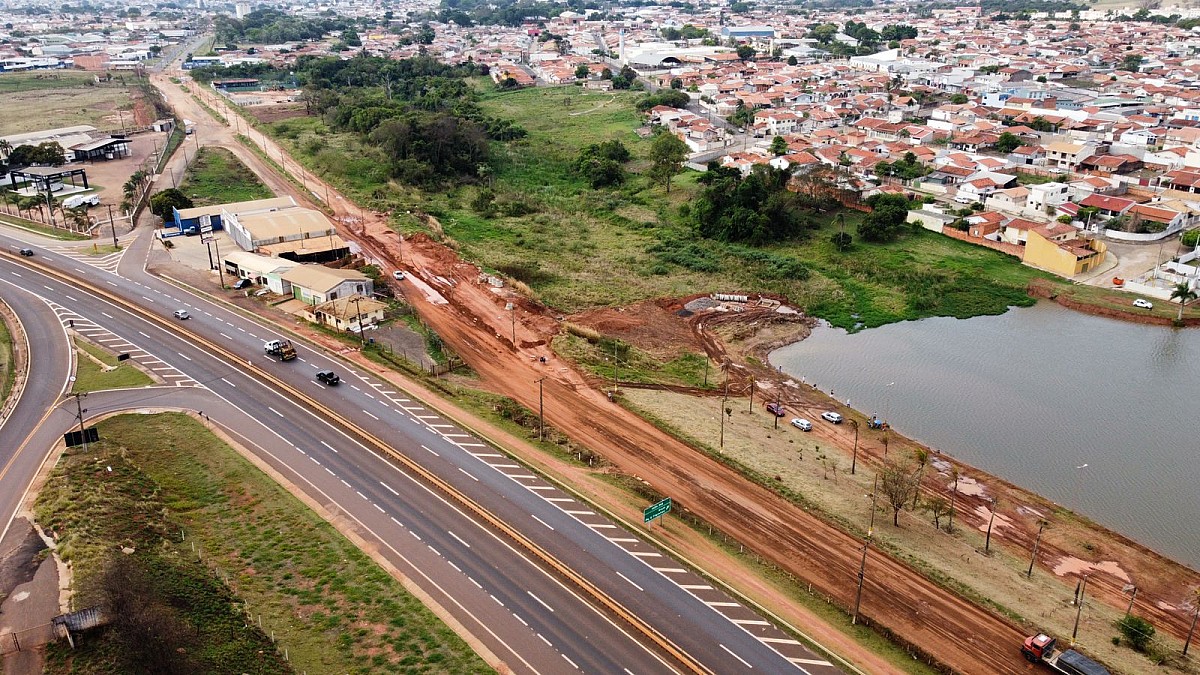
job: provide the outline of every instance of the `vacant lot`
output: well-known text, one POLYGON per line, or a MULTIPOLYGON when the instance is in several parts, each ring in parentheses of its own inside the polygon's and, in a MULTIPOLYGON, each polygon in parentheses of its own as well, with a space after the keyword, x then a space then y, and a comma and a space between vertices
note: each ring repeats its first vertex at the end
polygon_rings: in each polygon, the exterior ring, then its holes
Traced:
MULTIPOLYGON (((816 228, 807 237, 758 249, 696 238, 687 211, 702 187, 694 171, 677 176, 670 194, 638 173, 646 168, 649 143, 634 133, 642 119, 633 106, 641 94, 588 92, 573 86, 499 92, 486 80, 475 80, 483 110, 491 116, 512 120, 528 132, 528 137, 505 144, 493 143, 489 172, 476 183, 457 183, 438 190, 422 190, 390 181, 380 152, 352 135, 334 133, 317 117, 280 121, 266 126, 301 160, 374 209, 400 214, 421 210, 437 216, 442 234, 455 241, 465 257, 525 283, 537 299, 563 312, 574 312, 600 306, 623 306, 650 298, 682 296, 700 292, 782 293, 805 310, 850 330, 934 315, 963 317, 1004 312, 1009 306, 1032 303, 1025 290, 1029 280, 1045 276, 1004 255, 921 231, 890 245, 857 244, 843 253, 831 246, 834 213, 811 213, 816 228), (627 181, 617 188, 594 190, 571 168, 582 146, 609 140, 620 140, 632 153, 627 181), (479 208, 480 197, 491 200, 491 208, 479 208)), ((425 227, 407 215, 398 215, 397 228, 411 230, 425 227)), ((854 235, 861 213, 846 213, 847 231, 854 235)))
POLYGON ((133 126, 132 107, 129 89, 117 81, 100 85, 94 84, 92 73, 66 72, 57 73, 38 73, 0 74, 0 135, 16 134, 77 125, 90 125, 102 130, 121 128, 123 119, 125 126, 133 126))
POLYGON ((234 156, 232 152, 223 148, 207 147, 200 150, 189 167, 179 188, 193 200, 195 207, 270 198, 274 196, 249 168, 234 156))
MULTIPOLYGON (((36 503, 37 520, 58 537, 60 554, 73 563, 78 606, 87 606, 104 597, 104 582, 127 567, 113 560, 129 561, 148 582, 146 602, 166 605, 164 626, 183 625, 191 629, 176 637, 197 666, 191 673, 260 673, 487 672, 487 668, 459 639, 395 581, 328 524, 187 415, 173 414, 117 416, 98 424, 101 441, 82 453, 65 453, 36 503), (192 547, 202 550, 202 563, 192 547), (291 664, 282 659, 286 647, 291 664), (271 632, 280 644, 270 644, 271 632)), ((109 631, 85 642, 82 650, 54 649, 48 673, 125 673, 119 631, 109 631)))

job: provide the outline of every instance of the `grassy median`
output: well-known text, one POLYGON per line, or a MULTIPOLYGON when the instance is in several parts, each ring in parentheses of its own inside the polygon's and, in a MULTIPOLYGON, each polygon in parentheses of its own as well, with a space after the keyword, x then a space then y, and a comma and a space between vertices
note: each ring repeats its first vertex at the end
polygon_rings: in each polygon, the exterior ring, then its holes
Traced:
MULTIPOLYGON (((136 586, 147 596, 137 605, 155 609, 156 625, 178 628, 154 631, 175 640, 199 672, 212 673, 475 673, 489 670, 467 645, 396 581, 317 515, 187 415, 120 415, 98 424, 101 441, 84 452, 67 451, 38 498, 35 510, 39 523, 58 537, 60 554, 73 564, 76 608, 124 598, 121 587, 136 586), (119 583, 133 577, 139 584, 119 583)), ((145 641, 130 640, 135 627, 112 626, 73 651, 64 646, 51 649, 47 673, 152 672, 130 666, 148 658, 135 649, 145 641)))
POLYGON ((155 382, 129 360, 120 361, 111 353, 91 343, 76 339, 77 355, 77 365, 71 393, 83 393, 111 389, 139 387, 151 385, 155 382))

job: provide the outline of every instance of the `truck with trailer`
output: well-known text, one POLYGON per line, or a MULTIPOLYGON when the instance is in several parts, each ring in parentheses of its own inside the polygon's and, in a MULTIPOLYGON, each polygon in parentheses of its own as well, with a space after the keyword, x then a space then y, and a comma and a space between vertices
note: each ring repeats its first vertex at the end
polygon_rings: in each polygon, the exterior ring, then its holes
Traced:
POLYGON ((297 354, 295 349, 289 340, 272 340, 264 343, 264 352, 269 355, 278 357, 282 361, 289 361, 296 358, 297 354))
POLYGON ((1069 675, 1110 675, 1108 670, 1093 660, 1072 649, 1062 650, 1058 649, 1057 640, 1043 633, 1026 638, 1021 649, 1022 653, 1028 661, 1035 663, 1044 663, 1055 671, 1069 675))

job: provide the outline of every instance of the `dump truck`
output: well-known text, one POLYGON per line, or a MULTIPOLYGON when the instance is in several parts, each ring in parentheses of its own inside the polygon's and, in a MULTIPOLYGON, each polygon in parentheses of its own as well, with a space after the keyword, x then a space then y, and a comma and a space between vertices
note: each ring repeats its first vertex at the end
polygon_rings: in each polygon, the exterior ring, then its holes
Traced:
POLYGON ((297 354, 293 345, 287 340, 273 340, 264 343, 264 352, 269 355, 279 357, 281 361, 288 361, 296 358, 297 354))
POLYGON ((1026 638, 1021 649, 1022 653, 1028 661, 1035 663, 1042 662, 1055 671, 1069 675, 1110 675, 1108 670, 1096 662, 1073 649, 1059 650, 1056 639, 1040 632, 1039 634, 1026 638))

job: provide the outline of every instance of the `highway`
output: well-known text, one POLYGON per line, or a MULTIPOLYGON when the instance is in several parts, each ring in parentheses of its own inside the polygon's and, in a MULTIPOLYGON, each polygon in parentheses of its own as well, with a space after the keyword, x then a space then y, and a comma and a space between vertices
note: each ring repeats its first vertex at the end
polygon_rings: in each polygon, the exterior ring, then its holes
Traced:
MULTIPOLYGON (((826 662, 656 550, 388 384, 299 344, 298 361, 282 364, 263 354, 261 344, 277 334, 236 311, 220 307, 148 275, 140 268, 152 239, 143 230, 119 264, 123 278, 41 247, 33 261, 0 259, 0 292, 9 298, 12 285, 19 285, 76 313, 76 329, 108 331, 177 373, 181 385, 123 392, 123 401, 143 407, 204 410, 318 504, 347 516, 365 538, 381 543, 380 553, 422 588, 501 661, 519 672, 671 672, 681 665, 646 648, 627 625, 603 614, 492 528, 481 526, 443 495, 307 405, 261 383, 257 371, 266 371, 378 438, 388 438, 392 450, 409 457, 525 535, 658 630, 712 672, 783 671, 836 672, 826 662), (151 322, 100 296, 29 268, 34 261, 79 278, 165 319, 151 322), (238 359, 229 361, 192 342, 187 333, 197 333, 231 351, 238 359), (328 389, 311 378, 314 372, 326 367, 343 374, 343 385, 328 389), (187 308, 194 318, 172 323, 171 311, 187 308)), ((116 393, 88 397, 89 415, 94 414, 116 393)), ((26 445, 44 451, 54 434, 26 445)), ((62 326, 38 324, 36 330, 62 334, 62 326)), ((10 251, 16 240, 0 234, 0 245, 10 251)))

